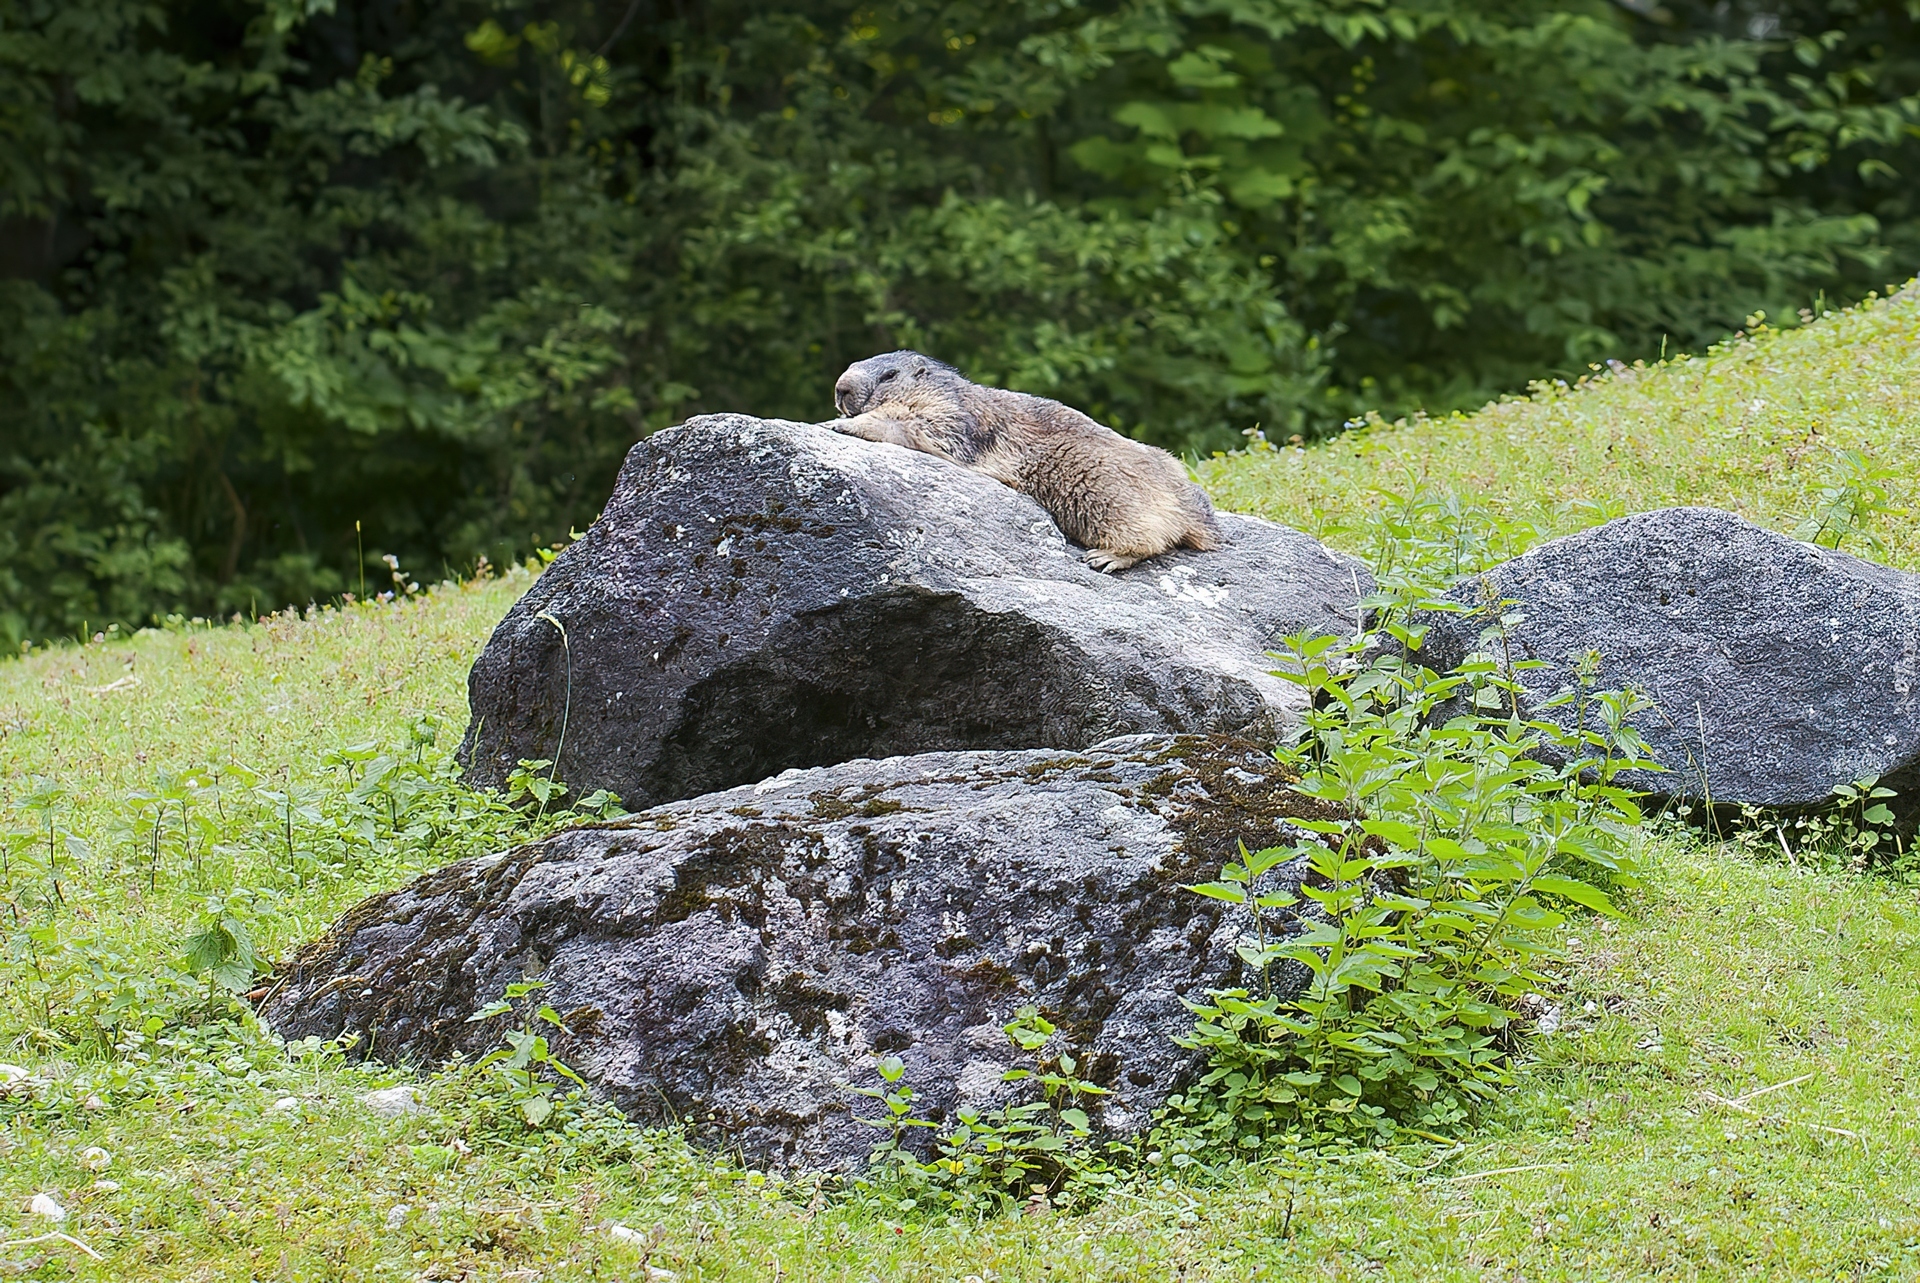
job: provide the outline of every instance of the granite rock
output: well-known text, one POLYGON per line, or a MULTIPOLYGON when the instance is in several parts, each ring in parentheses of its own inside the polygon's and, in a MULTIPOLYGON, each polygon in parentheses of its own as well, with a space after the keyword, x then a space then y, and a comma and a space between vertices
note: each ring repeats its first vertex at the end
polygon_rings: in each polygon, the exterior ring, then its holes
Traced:
POLYGON ((500 787, 522 759, 552 759, 576 795, 605 787, 635 809, 749 783, 781 770, 869 757, 958 749, 1077 748, 1129 733, 1236 733, 1270 739, 1288 732, 1303 705, 1299 689, 1272 678, 1269 651, 1293 631, 1353 632, 1358 597, 1373 586, 1367 569, 1299 532, 1249 517, 1221 514, 1229 545, 1213 552, 1175 551, 1112 577, 1089 570, 1037 503, 987 478, 930 455, 840 435, 823 426, 712 415, 654 435, 632 448, 600 520, 555 560, 497 628, 469 676, 471 720, 460 754, 472 783, 500 787))
MULTIPOLYGON (((1110 1091, 1095 1111, 1106 1134, 1132 1133, 1196 1071, 1196 1056, 1173 1041, 1193 1025, 1183 1000, 1243 981, 1236 945, 1249 926, 1241 910, 1181 889, 1216 876, 1237 846, 1321 840, 1290 821, 1337 818, 1329 807, 1290 790, 1286 771, 1256 745, 1223 737, 1133 736, 1079 751, 947 752, 790 771, 756 784, 584 827, 503 854, 452 864, 360 905, 283 969, 285 982, 263 1012, 286 1037, 368 1034, 382 1057, 430 1065, 499 1045, 502 1021, 468 1023, 468 1015, 528 975, 547 981, 539 997, 565 1015, 555 1051, 632 1117, 690 1122, 700 1138, 770 1167, 851 1170, 861 1166, 879 1133, 859 1120, 880 1108, 848 1087, 875 1085, 877 1057, 903 1058, 920 1117, 948 1121, 961 1104, 992 1105, 1016 1089, 1001 1081, 1020 1056, 1000 1027, 1029 1003, 1059 1026, 1056 1044, 1110 1091)), ((1304 859, 1277 869, 1275 886, 1298 888, 1304 859)), ((1283 933, 1296 919, 1285 909, 1268 926, 1283 933)))
MULTIPOLYGON (((1590 651, 1600 656, 1599 686, 1639 689, 1657 704, 1635 722, 1666 771, 1627 773, 1622 782, 1661 797, 1789 809, 1826 803, 1835 787, 1870 775, 1899 790, 1908 813, 1920 788, 1920 577, 1801 542, 1717 510, 1678 507, 1626 517, 1545 544, 1454 589, 1454 599, 1473 605, 1488 591, 1519 602, 1524 619, 1509 639, 1514 658, 1545 660, 1546 668, 1520 672, 1532 713, 1567 723, 1572 709, 1542 710, 1541 704, 1572 684, 1573 667, 1590 651)), ((1427 665, 1446 671, 1473 650, 1483 617, 1434 613, 1423 652, 1427 665)))

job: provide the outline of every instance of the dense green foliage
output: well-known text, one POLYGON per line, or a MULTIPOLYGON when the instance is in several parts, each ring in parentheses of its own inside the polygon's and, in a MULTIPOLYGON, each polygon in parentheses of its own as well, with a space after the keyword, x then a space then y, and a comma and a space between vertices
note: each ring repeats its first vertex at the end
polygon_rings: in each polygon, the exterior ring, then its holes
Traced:
POLYGON ((1750 315, 1860 294, 1914 259, 1920 28, 1912 0, 1804 0, 1770 5, 1519 0, 1041 0, 657 4, 656 0, 0 0, 0 634, 13 641, 164 613, 250 610, 360 589, 361 565, 387 553, 428 569, 505 558, 590 520, 631 440, 699 410, 821 417, 842 364, 894 345, 922 346, 985 381, 1061 396, 1138 435, 1180 448, 1219 449, 1257 422, 1272 436, 1328 431, 1364 408, 1466 405, 1545 370, 1704 344, 1750 315))

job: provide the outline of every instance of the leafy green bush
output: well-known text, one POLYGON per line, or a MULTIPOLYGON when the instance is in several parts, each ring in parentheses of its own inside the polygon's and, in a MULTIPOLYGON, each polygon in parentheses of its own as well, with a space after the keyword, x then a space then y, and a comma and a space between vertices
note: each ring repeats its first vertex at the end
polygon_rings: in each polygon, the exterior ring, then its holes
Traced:
POLYGON ((1883 560, 1887 549, 1871 527, 1882 516, 1907 516, 1906 511, 1889 502, 1889 487, 1900 478, 1900 470, 1874 462, 1862 450, 1848 449, 1836 453, 1826 480, 1819 489, 1813 509, 1795 532, 1797 537, 1820 546, 1837 550, 1851 537, 1864 542, 1883 560))
POLYGON ((482 1056, 474 1067, 492 1080, 505 1101, 518 1111, 528 1127, 539 1128, 548 1122, 555 1112, 555 1095, 565 1081, 584 1091, 588 1084, 552 1052, 548 1037, 539 1029, 542 1025, 564 1032, 566 1027, 559 1013, 547 1003, 528 1001, 546 986, 544 979, 510 983, 501 998, 486 1004, 466 1018, 470 1024, 519 1014, 521 1023, 503 1034, 504 1045, 482 1056))
POLYGON ((1306 689, 1312 701, 1301 742, 1280 752, 1300 772, 1299 791, 1347 809, 1351 821, 1299 822, 1300 841, 1249 853, 1193 892, 1238 907, 1247 926, 1239 951, 1253 983, 1196 1004, 1197 1024, 1186 1044, 1207 1052, 1210 1067, 1194 1088, 1172 1102, 1172 1116, 1221 1140, 1257 1149, 1286 1138, 1454 1131, 1509 1078, 1514 1041, 1507 1033, 1521 1000, 1546 989, 1568 905, 1612 913, 1602 882, 1632 880, 1632 833, 1642 818, 1631 793, 1614 782, 1623 769, 1653 767, 1630 720, 1646 703, 1631 693, 1596 689, 1597 659, 1576 666, 1548 708, 1572 707, 1571 728, 1520 712, 1518 675, 1544 661, 1514 661, 1504 640, 1519 619, 1513 602, 1490 597, 1468 608, 1433 591, 1523 549, 1533 534, 1450 498, 1401 498, 1382 521, 1382 589, 1370 601, 1371 625, 1352 640, 1306 636, 1289 638, 1277 675, 1306 689), (1424 613, 1468 610, 1483 621, 1479 648, 1456 672, 1440 675, 1418 662, 1424 613), (1298 896, 1276 884, 1274 873, 1285 862, 1303 873, 1298 896))
POLYGON ((1002 1082, 1030 1084, 1026 1097, 983 1109, 965 1105, 956 1110, 954 1126, 935 1138, 929 1160, 908 1139, 915 1130, 937 1129, 937 1123, 913 1117, 915 1097, 900 1057, 888 1055, 877 1062, 882 1085, 849 1090, 881 1102, 886 1112, 865 1121, 886 1133, 873 1150, 871 1171, 855 1187, 890 1216, 960 1220, 1027 1206, 1038 1208, 1087 1200, 1116 1179, 1108 1158, 1092 1141, 1093 1125, 1085 1108, 1107 1090, 1078 1076, 1075 1057, 1055 1046, 1057 1028, 1032 1006, 1026 1006, 1003 1029, 1033 1066, 1006 1071, 1002 1082))
POLYGON ((1397 656, 1343 672, 1334 661, 1352 649, 1299 637, 1291 643, 1295 677, 1326 703, 1310 716, 1310 740, 1288 756, 1302 768, 1301 792, 1353 808, 1352 822, 1299 822, 1319 837, 1250 853, 1194 892, 1243 908, 1250 926, 1239 952, 1254 982, 1195 1005, 1198 1022, 1185 1044, 1208 1052, 1210 1069, 1173 1107, 1186 1123, 1255 1149, 1285 1135, 1373 1135, 1389 1140, 1401 1126, 1425 1133, 1455 1131, 1509 1079, 1514 1040, 1504 1035, 1521 1000, 1552 985, 1541 961, 1558 957, 1566 904, 1612 913, 1610 898, 1594 881, 1632 877, 1629 832, 1641 819, 1629 793, 1612 782, 1622 768, 1648 766, 1625 719, 1631 698, 1583 687, 1568 694, 1581 705, 1582 730, 1476 711, 1440 720, 1434 715, 1461 698, 1476 706, 1498 701, 1512 683, 1490 657, 1445 678, 1397 656), (1299 896, 1264 888, 1283 860, 1305 866, 1299 896), (1278 930, 1279 913, 1297 908, 1297 930, 1278 930))

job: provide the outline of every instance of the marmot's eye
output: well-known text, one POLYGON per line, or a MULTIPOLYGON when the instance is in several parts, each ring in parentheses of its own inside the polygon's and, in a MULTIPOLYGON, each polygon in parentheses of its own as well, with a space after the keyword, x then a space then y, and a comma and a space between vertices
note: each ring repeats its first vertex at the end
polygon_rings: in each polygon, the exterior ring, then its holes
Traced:
POLYGON ((878 382, 884 383, 895 378, 899 372, 896 370, 890 370, 881 376, 878 382))

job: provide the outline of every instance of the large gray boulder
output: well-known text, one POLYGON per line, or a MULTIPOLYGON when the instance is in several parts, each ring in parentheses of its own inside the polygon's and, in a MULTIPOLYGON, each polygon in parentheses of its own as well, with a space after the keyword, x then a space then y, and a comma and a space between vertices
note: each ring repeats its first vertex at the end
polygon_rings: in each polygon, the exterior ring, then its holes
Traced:
MULTIPOLYGON (((366 1033, 382 1057, 432 1063, 499 1044, 501 1022, 467 1023, 471 1012, 529 974, 548 981, 540 996, 567 1016, 555 1050, 625 1111, 644 1119, 688 1120, 705 1139, 739 1148, 755 1164, 847 1170, 861 1166, 879 1134, 858 1120, 881 1110, 845 1087, 877 1084, 875 1058, 890 1052, 904 1059, 919 1118, 949 1119, 958 1104, 995 1104, 1018 1057, 1000 1028, 1025 1003, 1039 1006, 1091 1078, 1112 1089, 1094 1111, 1108 1134, 1137 1130, 1198 1065, 1173 1039, 1193 1026, 1183 999, 1241 981, 1235 946, 1248 923, 1181 885, 1214 878, 1236 848, 1317 839, 1289 821, 1337 813, 1288 789, 1289 776, 1258 746, 1221 737, 1135 737, 1082 751, 951 752, 788 772, 758 784, 579 829, 500 855, 453 864, 360 905, 294 960, 264 1014, 288 1037, 366 1033)), ((1277 882, 1297 889, 1304 861, 1277 870, 1277 882)))
POLYGON ((637 808, 755 781, 783 769, 905 753, 966 748, 1076 748, 1127 733, 1242 733, 1269 739, 1289 729, 1302 705, 1297 689, 1272 677, 1268 650, 1295 630, 1353 632, 1357 597, 1373 585, 1367 570, 1293 529, 1225 513, 1226 549, 1168 554, 1111 578, 1088 570, 1040 506, 1004 486, 938 458, 797 423, 712 415, 651 437, 632 448, 601 519, 548 568, 497 629, 470 674, 471 722, 461 752, 472 782, 498 787, 522 759, 557 759, 559 776, 581 791, 607 787, 637 808))
MULTIPOLYGON (((1835 786, 1873 775, 1907 795, 1920 791, 1920 578, 1791 539, 1720 511, 1681 507, 1626 517, 1540 546, 1484 576, 1487 589, 1520 602, 1525 619, 1510 638, 1515 658, 1547 660, 1546 668, 1520 674, 1533 708, 1572 683, 1572 667, 1590 650, 1601 656, 1600 686, 1639 688, 1658 703, 1636 723, 1667 772, 1630 772, 1625 782, 1660 796, 1799 809, 1826 802, 1835 786)), ((1470 615, 1434 615, 1423 662, 1443 671, 1465 659, 1486 619, 1470 615)), ((1458 586, 1454 598, 1470 605, 1483 598, 1479 579, 1458 586)), ((1543 713, 1565 724, 1572 710, 1543 713)))

